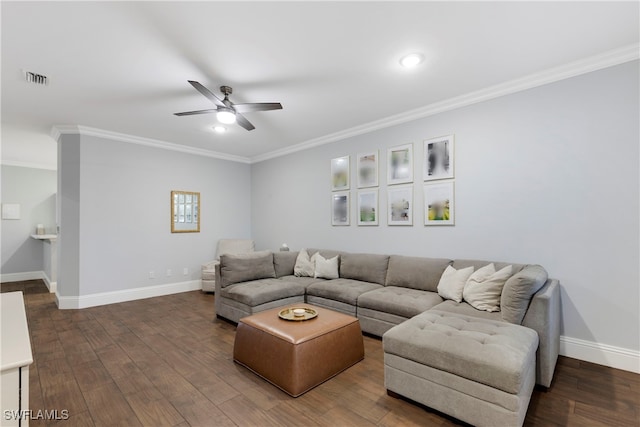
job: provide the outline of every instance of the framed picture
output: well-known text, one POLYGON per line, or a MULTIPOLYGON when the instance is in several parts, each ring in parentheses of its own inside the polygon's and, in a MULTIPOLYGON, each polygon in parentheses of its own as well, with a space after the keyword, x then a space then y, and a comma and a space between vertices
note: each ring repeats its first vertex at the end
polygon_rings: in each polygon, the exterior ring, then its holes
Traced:
POLYGON ((424 176, 424 181, 454 178, 454 134, 442 137, 430 139, 424 141, 424 176))
POLYGON ((387 196, 388 211, 387 215, 388 221, 388 225, 413 225, 413 186, 400 186, 398 187, 388 188, 388 198, 387 196))
POLYGON ((343 156, 345 157, 336 158, 331 160, 331 169, 332 191, 339 191, 348 190, 350 187, 350 165, 350 156, 343 156))
POLYGON ((392 185, 396 184, 409 183, 413 182, 413 144, 407 144, 388 149, 388 184, 392 185))
POLYGON ((179 233, 200 232, 200 192, 171 191, 171 233, 179 233))
POLYGON ((358 226, 374 226, 378 225, 378 189, 373 190, 359 191, 358 194, 358 217, 357 222, 358 226))
POLYGON ((331 195, 332 215, 332 226, 346 226, 350 225, 350 192, 338 192, 331 195))
POLYGON ((378 170, 379 154, 377 150, 375 152, 363 153, 357 155, 357 184, 358 188, 376 187, 379 185, 378 180, 378 170))
POLYGON ((454 181, 444 182, 424 185, 425 221, 425 225, 454 225, 455 212, 454 193, 454 181))

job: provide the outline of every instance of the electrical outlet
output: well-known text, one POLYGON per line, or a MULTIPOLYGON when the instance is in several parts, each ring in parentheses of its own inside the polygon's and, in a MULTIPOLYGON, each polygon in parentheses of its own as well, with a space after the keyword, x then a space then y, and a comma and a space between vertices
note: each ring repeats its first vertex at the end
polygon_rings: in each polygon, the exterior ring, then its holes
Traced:
POLYGON ((166 272, 166 276, 168 277, 172 276, 172 271, 171 269, 167 269, 166 272))
POLYGON ((153 271, 149 271, 149 279, 155 279, 155 272, 153 271))
POLYGON ((183 267, 183 275, 185 275, 185 276, 189 274, 189 269, 185 267, 184 269, 183 267))

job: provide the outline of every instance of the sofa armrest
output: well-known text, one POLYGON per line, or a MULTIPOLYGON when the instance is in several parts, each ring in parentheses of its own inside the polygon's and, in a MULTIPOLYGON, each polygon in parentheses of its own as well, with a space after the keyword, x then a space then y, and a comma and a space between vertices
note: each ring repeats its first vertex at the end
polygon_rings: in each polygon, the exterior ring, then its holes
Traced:
POLYGON ((215 297, 214 302, 216 314, 219 312, 219 308, 221 303, 222 296, 221 298, 221 292, 222 288, 221 283, 221 272, 220 265, 218 262, 215 266, 215 297))
POLYGON ((217 265, 219 265, 220 261, 218 260, 214 260, 209 262, 208 263, 202 264, 201 268, 203 269, 201 270, 214 270, 217 265))
POLYGON ((551 385, 559 351, 560 341, 560 286, 558 281, 554 279, 549 279, 545 284, 533 297, 523 321, 522 325, 530 328, 536 331, 539 337, 539 347, 537 351, 536 376, 536 383, 546 387, 551 385))

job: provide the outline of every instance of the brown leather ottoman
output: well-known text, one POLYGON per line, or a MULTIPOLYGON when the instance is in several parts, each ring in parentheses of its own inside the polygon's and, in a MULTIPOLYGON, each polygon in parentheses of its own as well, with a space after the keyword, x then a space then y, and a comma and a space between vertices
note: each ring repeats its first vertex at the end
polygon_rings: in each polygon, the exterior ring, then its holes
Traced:
POLYGON ((270 310, 240 319, 237 329, 234 346, 234 361, 246 367, 292 396, 296 397, 315 387, 363 359, 364 353, 363 339, 359 322, 357 318, 340 313, 306 304, 297 304, 270 310), (319 313, 315 319, 299 322, 280 319, 277 314, 286 307, 311 307, 319 313))

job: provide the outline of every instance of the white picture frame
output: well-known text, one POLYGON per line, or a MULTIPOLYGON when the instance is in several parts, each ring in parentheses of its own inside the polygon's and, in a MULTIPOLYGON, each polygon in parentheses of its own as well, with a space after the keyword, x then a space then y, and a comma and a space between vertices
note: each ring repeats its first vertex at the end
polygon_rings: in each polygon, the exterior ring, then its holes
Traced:
POLYGON ((331 185, 332 191, 342 191, 350 189, 350 156, 342 156, 344 157, 335 158, 331 160, 331 185))
POLYGON ((406 185, 404 186, 389 187, 387 190, 387 222, 389 226, 413 226, 413 185, 406 185))
POLYGON ((388 185, 404 184, 413 182, 413 144, 406 144, 394 147, 388 149, 387 158, 387 181, 388 185))
POLYGON ((455 177, 455 135, 449 135, 428 139, 424 141, 423 161, 423 177, 424 181, 430 181, 444 179, 451 179, 455 177))
POLYGON ((342 192, 336 192, 331 194, 331 219, 332 226, 350 226, 350 191, 344 191, 342 192))
POLYGON ((364 190, 358 191, 357 210, 357 226, 377 226, 379 223, 379 212, 378 189, 371 190, 364 190))
POLYGON ((357 156, 357 188, 364 188, 377 187, 379 184, 379 150, 365 153, 359 153, 357 156))
POLYGON ((455 225, 455 181, 444 181, 442 182, 424 184, 424 220, 425 226, 455 225))

